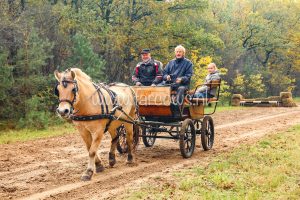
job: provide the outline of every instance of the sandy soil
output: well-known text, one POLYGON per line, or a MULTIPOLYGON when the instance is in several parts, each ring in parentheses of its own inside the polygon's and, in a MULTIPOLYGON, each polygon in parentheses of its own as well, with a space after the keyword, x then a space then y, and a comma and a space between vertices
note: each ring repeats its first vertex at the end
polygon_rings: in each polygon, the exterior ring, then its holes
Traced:
POLYGON ((200 139, 198 136, 196 141, 197 147, 192 157, 188 159, 183 159, 180 153, 178 141, 170 140, 157 139, 154 147, 146 148, 141 141, 135 154, 135 164, 131 166, 126 165, 126 155, 121 155, 117 154, 117 164, 112 168, 108 168, 108 154, 110 142, 110 136, 106 135, 99 149, 98 153, 107 167, 105 171, 99 174, 95 174, 92 181, 86 182, 80 181, 80 177, 87 165, 88 156, 85 146, 78 133, 71 134, 64 136, 19 143, 0 145, 0 199, 120 199, 130 189, 138 188, 144 182, 154 176, 160 176, 182 168, 188 168, 196 164, 204 164, 209 162, 211 158, 225 151, 229 151, 243 144, 254 142, 264 135, 274 133, 285 130, 291 126, 300 123, 300 107, 295 108, 248 108, 237 110, 216 113, 213 117, 215 123, 216 133, 214 148, 209 151, 203 151, 200 144, 200 139))

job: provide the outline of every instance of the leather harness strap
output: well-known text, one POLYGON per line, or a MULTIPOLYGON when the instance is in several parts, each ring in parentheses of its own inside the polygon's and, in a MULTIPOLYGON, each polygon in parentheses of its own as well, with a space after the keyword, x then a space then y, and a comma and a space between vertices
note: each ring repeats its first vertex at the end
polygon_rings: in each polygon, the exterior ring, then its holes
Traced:
MULTIPOLYGON (((116 93, 111 90, 101 83, 98 85, 97 86, 94 82, 93 84, 96 89, 99 96, 100 103, 101 107, 101 114, 97 115, 79 116, 75 115, 71 115, 70 118, 75 121, 87 121, 103 119, 107 119, 109 120, 107 124, 106 125, 104 132, 107 132, 112 121, 116 119, 116 118, 114 115, 116 111, 116 110, 120 110, 123 114, 124 112, 120 106, 118 106, 116 97, 116 93), (101 89, 104 89, 109 95, 111 99, 111 101, 113 105, 113 109, 109 112, 108 107, 108 105, 101 89), (105 106, 106 113, 105 114, 104 107, 105 106)), ((131 123, 127 120, 123 120, 124 122, 128 122, 131 123)))
POLYGON ((101 113, 104 114, 104 109, 102 97, 103 97, 103 94, 98 91, 100 91, 98 87, 94 82, 93 84, 97 91, 99 98, 101 109, 101 113))
POLYGON ((100 114, 102 115, 97 115, 81 116, 71 116, 71 119, 77 121, 88 121, 92 120, 105 119, 109 119, 114 118, 109 114, 100 114))

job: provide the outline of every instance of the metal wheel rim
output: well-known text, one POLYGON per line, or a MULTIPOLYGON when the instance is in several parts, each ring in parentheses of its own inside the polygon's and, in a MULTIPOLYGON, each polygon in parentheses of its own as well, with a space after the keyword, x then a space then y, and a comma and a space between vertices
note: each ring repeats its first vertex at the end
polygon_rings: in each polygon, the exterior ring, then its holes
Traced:
POLYGON ((184 147, 187 153, 191 152, 193 150, 192 145, 193 147, 192 143, 192 139, 193 137, 191 133, 192 133, 191 126, 192 125, 188 125, 188 126, 185 131, 184 136, 184 147))
MULTIPOLYGON (((153 131, 148 129, 148 132, 146 129, 146 135, 151 136, 156 136, 156 132, 153 131)), ((147 137, 146 139, 149 144, 153 144, 153 143, 155 139, 154 137, 147 137)))
POLYGON ((126 137, 125 131, 124 128, 121 128, 121 134, 119 138, 119 143, 121 148, 126 151, 127 146, 126 137))
POLYGON ((205 137, 206 135, 205 139, 208 147, 211 147, 212 142, 211 144, 211 138, 212 134, 210 122, 208 120, 206 123, 205 137))

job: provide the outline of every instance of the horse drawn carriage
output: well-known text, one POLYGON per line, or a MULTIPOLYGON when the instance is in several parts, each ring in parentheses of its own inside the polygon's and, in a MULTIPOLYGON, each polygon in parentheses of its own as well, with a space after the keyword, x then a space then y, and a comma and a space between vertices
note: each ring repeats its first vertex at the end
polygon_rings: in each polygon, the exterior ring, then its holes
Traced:
MULTIPOLYGON (((184 103, 179 115, 175 112, 176 108, 176 92, 171 90, 171 86, 158 86, 154 87, 136 86, 132 87, 136 95, 137 103, 138 106, 137 111, 138 118, 137 122, 134 126, 134 137, 133 142, 136 149, 140 137, 146 147, 152 147, 158 138, 178 140, 181 154, 184 158, 188 158, 192 156, 196 145, 196 136, 199 135, 201 139, 201 143, 204 150, 208 150, 212 148, 214 141, 214 124, 211 115, 215 113, 218 102, 220 89, 220 80, 216 80, 206 84, 208 92, 212 89, 217 89, 216 97, 212 98, 195 98, 195 93, 198 87, 194 90, 186 92, 184 103), (207 105, 211 107, 210 111, 206 112, 207 105)), ((126 132, 122 126, 117 129, 119 137, 117 148, 120 153, 124 153, 127 152, 126 132)))
POLYGON ((185 98, 182 108, 178 110, 178 106, 174 100, 176 96, 176 92, 172 91, 170 86, 153 87, 131 87, 125 84, 114 84, 109 86, 104 84, 94 84, 88 76, 78 68, 70 68, 61 73, 55 70, 55 76, 58 82, 54 90, 59 99, 59 104, 57 108, 57 112, 60 116, 72 121, 76 127, 87 147, 89 158, 88 166, 81 178, 84 181, 91 180, 94 171, 98 173, 104 170, 101 158, 96 154, 104 133, 109 132, 112 138, 109 156, 109 166, 114 166, 116 162, 115 155, 116 147, 120 153, 127 153, 127 161, 129 164, 133 162, 133 157, 132 152, 141 137, 146 147, 153 146, 157 138, 162 138, 179 140, 179 145, 182 156, 185 158, 191 157, 194 151, 196 136, 200 134, 202 146, 204 150, 208 150, 212 148, 214 140, 214 126, 212 118, 209 116, 215 112, 219 97, 220 81, 215 81, 207 84, 207 90, 217 90, 216 98, 195 98, 195 92, 197 88, 193 91, 187 92, 185 98), (205 107, 209 104, 215 104, 211 113, 205 113, 205 107))

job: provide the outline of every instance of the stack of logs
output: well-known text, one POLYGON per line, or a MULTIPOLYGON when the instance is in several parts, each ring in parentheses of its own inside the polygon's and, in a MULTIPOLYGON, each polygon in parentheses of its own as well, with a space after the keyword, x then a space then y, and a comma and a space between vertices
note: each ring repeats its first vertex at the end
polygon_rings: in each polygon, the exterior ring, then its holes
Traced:
POLYGON ((232 96, 231 105, 233 106, 248 105, 267 106, 275 106, 292 107, 296 107, 297 105, 293 100, 291 92, 282 92, 281 91, 280 96, 271 96, 267 98, 246 99, 240 94, 235 94, 232 96))

